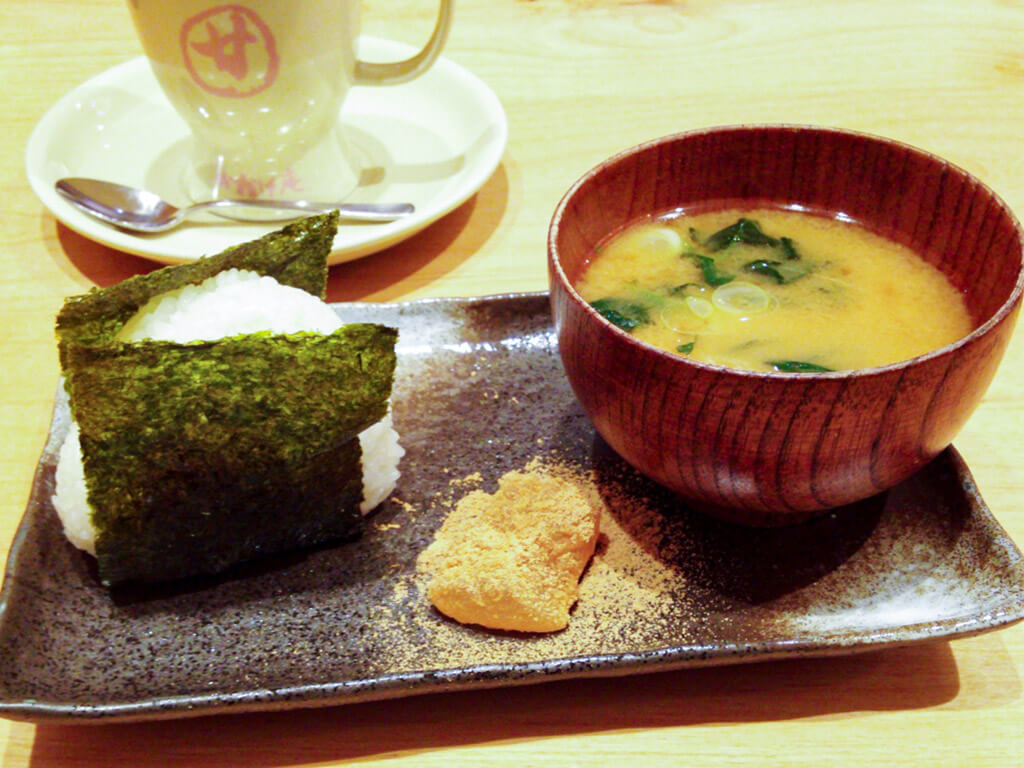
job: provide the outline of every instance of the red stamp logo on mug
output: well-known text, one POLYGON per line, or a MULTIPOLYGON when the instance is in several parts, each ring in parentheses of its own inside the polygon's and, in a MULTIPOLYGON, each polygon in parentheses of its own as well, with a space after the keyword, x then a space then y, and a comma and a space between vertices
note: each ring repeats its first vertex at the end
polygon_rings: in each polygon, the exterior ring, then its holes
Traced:
POLYGON ((186 20, 180 31, 180 44, 186 67, 192 78, 205 91, 221 97, 238 98, 251 96, 268 88, 278 76, 279 59, 274 38, 270 28, 256 12, 242 5, 223 5, 211 8, 186 20))

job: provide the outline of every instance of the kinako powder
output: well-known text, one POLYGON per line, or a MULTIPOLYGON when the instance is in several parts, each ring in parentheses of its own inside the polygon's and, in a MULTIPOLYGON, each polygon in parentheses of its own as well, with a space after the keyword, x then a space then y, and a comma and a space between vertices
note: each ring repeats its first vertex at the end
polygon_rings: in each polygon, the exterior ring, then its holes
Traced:
POLYGON ((523 470, 509 472, 500 478, 495 493, 475 490, 462 497, 446 518, 431 544, 418 558, 418 569, 429 575, 427 597, 440 612, 459 622, 500 630, 544 633, 564 629, 579 592, 579 580, 595 550, 599 535, 600 508, 572 477, 533 464, 523 470))

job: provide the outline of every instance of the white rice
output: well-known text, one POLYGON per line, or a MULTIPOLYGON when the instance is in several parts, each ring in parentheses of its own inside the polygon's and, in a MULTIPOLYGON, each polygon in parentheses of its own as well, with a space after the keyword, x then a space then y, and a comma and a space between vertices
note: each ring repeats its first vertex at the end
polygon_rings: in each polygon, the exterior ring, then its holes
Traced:
MULTIPOLYGON (((118 336, 124 340, 167 340, 182 343, 263 331, 282 333, 308 331, 329 334, 343 325, 332 309, 316 297, 300 289, 279 284, 275 279, 249 271, 232 269, 222 272, 198 285, 190 286, 155 297, 126 324, 118 336)), ((77 426, 73 423, 58 455, 53 502, 68 539, 77 547, 95 555, 95 532, 86 495, 86 486, 77 426)), ((360 508, 364 515, 375 508, 393 491, 399 476, 398 463, 404 452, 399 443, 389 410, 385 417, 359 434, 362 452, 363 496, 360 508)))
POLYGON ((59 452, 55 480, 55 493, 52 498, 52 502, 62 522, 65 535, 74 546, 95 555, 95 531, 90 518, 85 480, 81 454, 78 425, 73 422, 59 452))

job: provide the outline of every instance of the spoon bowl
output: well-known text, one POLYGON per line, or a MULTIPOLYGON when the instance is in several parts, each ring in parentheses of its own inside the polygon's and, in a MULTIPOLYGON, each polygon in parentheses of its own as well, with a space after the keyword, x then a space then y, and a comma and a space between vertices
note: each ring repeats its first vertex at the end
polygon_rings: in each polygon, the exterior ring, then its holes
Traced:
POLYGON ((350 203, 249 199, 207 201, 184 207, 176 207, 150 191, 103 180, 77 177, 59 179, 55 185, 56 192, 76 208, 100 220, 124 230, 142 233, 160 233, 176 227, 195 214, 205 211, 234 216, 246 211, 245 219, 252 220, 254 214, 278 221, 282 212, 292 212, 296 216, 338 210, 342 220, 354 222, 381 223, 403 218, 415 212, 415 207, 408 203, 350 203))

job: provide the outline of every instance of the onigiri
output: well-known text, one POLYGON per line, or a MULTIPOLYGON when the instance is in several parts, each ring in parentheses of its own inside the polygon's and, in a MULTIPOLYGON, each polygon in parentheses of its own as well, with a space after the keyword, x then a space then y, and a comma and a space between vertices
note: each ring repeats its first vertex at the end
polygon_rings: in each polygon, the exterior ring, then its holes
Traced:
MULTIPOLYGON (((213 341, 239 335, 266 332, 273 334, 292 334, 302 332, 332 334, 343 325, 336 313, 316 296, 302 289, 282 284, 272 277, 243 269, 227 269, 197 284, 189 285, 155 296, 122 326, 116 337, 120 342, 167 341, 182 344, 199 341, 213 341)), ((89 500, 78 425, 73 423, 58 454, 53 503, 68 539, 76 547, 94 555, 97 551, 97 533, 89 500)), ((394 489, 399 476, 398 464, 404 453, 392 423, 389 397, 387 415, 358 434, 361 455, 363 492, 359 509, 364 515, 379 505, 394 489)))

